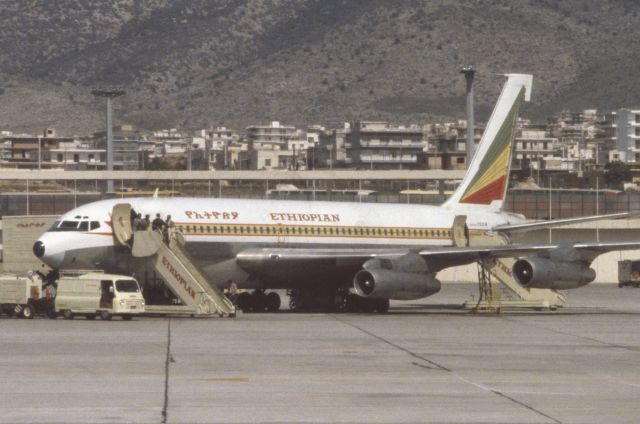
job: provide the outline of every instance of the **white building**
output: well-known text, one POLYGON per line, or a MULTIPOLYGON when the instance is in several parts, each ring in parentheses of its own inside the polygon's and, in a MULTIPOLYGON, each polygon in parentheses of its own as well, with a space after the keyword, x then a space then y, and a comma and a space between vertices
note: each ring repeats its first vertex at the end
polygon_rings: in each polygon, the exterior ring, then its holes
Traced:
POLYGON ((619 160, 624 162, 633 163, 640 163, 640 109, 633 110, 627 109, 620 109, 615 112, 615 150, 619 160))

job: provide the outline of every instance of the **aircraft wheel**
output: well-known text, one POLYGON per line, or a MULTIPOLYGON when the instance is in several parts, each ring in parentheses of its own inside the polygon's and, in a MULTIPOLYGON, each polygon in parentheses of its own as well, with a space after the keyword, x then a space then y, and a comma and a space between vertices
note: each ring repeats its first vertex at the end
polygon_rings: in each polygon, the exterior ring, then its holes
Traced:
POLYGON ((69 320, 74 318, 74 314, 73 313, 71 310, 65 309, 62 313, 64 319, 69 320))
POLYGON ((265 312, 267 304, 266 303, 266 297, 262 291, 256 289, 251 295, 251 308, 253 312, 265 312))
POLYGON ((295 290, 291 292, 290 296, 289 305, 289 309, 292 311, 298 312, 302 310, 303 308, 303 302, 302 297, 299 292, 300 291, 295 290))
POLYGON ((239 295, 236 302, 238 308, 244 312, 250 312, 251 308, 251 296, 252 295, 247 292, 243 292, 239 294, 239 295))
POLYGON ((380 314, 384 314, 388 312, 390 303, 389 299, 381 299, 376 302, 376 306, 375 311, 380 314))
POLYGON ((281 300, 279 295, 275 292, 272 292, 268 293, 265 300, 266 306, 266 310, 269 312, 275 312, 279 310, 281 305, 281 300))
POLYGON ((345 312, 349 312, 351 313, 355 312, 359 312, 359 310, 360 304, 362 300, 359 296, 353 294, 349 294, 346 296, 345 305, 345 312))
POLYGON ((26 304, 22 310, 21 315, 23 318, 32 319, 34 315, 34 311, 32 306, 26 304))
POLYGON ((347 296, 342 295, 338 294, 333 300, 333 310, 338 313, 348 312, 348 303, 347 296))
POLYGON ((112 315, 107 311, 103 310, 104 311, 100 311, 99 313, 101 320, 103 320, 107 321, 112 319, 112 315))
POLYGON ((361 307, 361 311, 365 313, 371 313, 375 312, 377 307, 377 303, 375 300, 365 299, 361 307))

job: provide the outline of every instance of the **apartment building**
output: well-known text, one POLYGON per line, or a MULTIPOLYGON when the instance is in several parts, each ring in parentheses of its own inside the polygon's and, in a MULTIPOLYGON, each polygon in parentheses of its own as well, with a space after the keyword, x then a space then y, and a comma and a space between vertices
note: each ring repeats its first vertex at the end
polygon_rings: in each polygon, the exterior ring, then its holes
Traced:
POLYGON ((381 121, 356 121, 351 126, 351 130, 346 136, 345 149, 351 165, 358 168, 381 169, 416 169, 422 167, 423 157, 422 152, 426 145, 423 128, 419 126, 393 126, 387 122, 381 121))
MULTIPOLYGON (((139 169, 140 157, 139 148, 141 137, 140 133, 133 125, 122 125, 113 129, 113 164, 114 170, 135 170, 139 169)), ((107 146, 106 131, 103 131, 94 133, 95 144, 97 149, 106 150, 107 146)))
POLYGON ((610 151, 610 160, 618 160, 633 164, 640 163, 640 109, 620 109, 610 114, 615 120, 614 134, 615 142, 615 150, 610 151))
POLYGON ((560 157, 561 149, 557 138, 552 137, 548 134, 546 125, 533 125, 529 124, 518 130, 514 142, 514 149, 512 163, 512 169, 516 170, 529 169, 545 169, 545 160, 555 157, 560 157))

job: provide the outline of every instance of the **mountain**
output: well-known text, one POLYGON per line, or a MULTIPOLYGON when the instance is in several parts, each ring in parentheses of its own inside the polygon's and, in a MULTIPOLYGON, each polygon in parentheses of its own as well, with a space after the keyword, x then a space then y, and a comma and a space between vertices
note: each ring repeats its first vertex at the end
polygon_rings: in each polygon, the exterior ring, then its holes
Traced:
POLYGON ((640 59, 634 48, 640 40, 640 2, 633 0, 466 0, 214 0, 171 1, 167 0, 2 0, 0 4, 0 129, 38 131, 51 126, 66 134, 86 134, 103 127, 104 102, 91 96, 92 87, 119 86, 128 93, 115 101, 117 121, 134 123, 144 128, 175 127, 194 128, 216 124, 239 127, 272 120, 299 125, 314 124, 338 125, 353 119, 384 119, 401 123, 464 118, 464 78, 458 73, 462 65, 473 64, 477 70, 476 103, 479 120, 486 119, 503 81, 496 73, 525 72, 534 74, 533 100, 522 113, 538 121, 564 108, 615 108, 639 105, 640 59))

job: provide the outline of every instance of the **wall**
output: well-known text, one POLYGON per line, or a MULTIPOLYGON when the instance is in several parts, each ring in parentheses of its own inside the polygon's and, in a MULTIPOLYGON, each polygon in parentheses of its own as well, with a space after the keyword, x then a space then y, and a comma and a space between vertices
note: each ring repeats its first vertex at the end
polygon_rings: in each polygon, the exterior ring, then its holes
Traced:
POLYGON ((5 216, 2 220, 3 258, 3 272, 19 273, 31 270, 45 270, 44 265, 32 252, 32 247, 37 238, 51 226, 58 216, 5 216))

